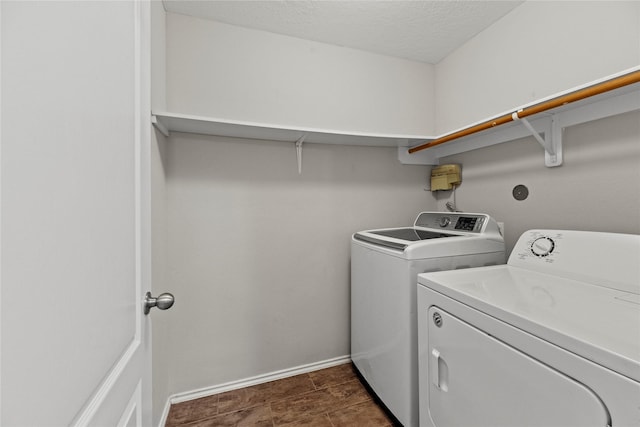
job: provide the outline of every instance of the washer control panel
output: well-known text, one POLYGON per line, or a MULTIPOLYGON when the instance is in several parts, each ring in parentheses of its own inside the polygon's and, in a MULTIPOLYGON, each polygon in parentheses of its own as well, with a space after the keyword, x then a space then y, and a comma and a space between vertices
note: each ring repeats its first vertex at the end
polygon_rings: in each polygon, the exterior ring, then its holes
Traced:
POLYGON ((463 216, 459 217, 455 225, 455 229, 457 230, 470 231, 474 231, 477 223, 479 222, 479 218, 477 217, 470 217, 463 216))
POLYGON ((442 212, 423 212, 416 219, 414 226, 436 229, 461 231, 475 233, 481 233, 483 230, 483 226, 487 220, 487 215, 481 214, 473 214, 450 212, 452 213, 442 212))

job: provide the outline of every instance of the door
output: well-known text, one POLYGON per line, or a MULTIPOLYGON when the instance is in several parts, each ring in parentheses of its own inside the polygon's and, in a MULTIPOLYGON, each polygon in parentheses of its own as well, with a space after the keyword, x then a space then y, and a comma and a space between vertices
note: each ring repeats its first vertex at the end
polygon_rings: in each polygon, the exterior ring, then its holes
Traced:
POLYGON ((149 205, 148 148, 149 144, 148 3, 135 1, 43 2, 1 1, 0 6, 1 30, 1 92, 2 96, 0 153, 1 247, 1 366, 0 422, 1 426, 81 426, 150 425, 150 348, 147 331, 148 321, 142 312, 142 296, 149 286, 149 205))
MULTIPOLYGON (((456 426, 499 427, 552 427, 604 427, 610 425, 610 416, 600 399, 586 386, 494 338, 433 305, 428 311, 428 369, 424 371, 429 376, 428 397, 429 414, 436 427, 456 426)), ((423 424, 428 425, 425 419, 423 424)))

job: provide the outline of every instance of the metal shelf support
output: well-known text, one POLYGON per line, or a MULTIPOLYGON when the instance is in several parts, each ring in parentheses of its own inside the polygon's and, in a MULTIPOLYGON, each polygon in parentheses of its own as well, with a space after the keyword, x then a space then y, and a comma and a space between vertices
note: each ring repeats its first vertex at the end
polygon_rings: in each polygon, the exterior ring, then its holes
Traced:
POLYGON ((306 137, 306 133, 305 135, 301 136, 295 143, 297 157, 298 173, 302 175, 302 146, 304 141, 306 137))
POLYGON ((556 116, 552 114, 549 117, 545 132, 542 135, 537 131, 534 128, 526 118, 520 118, 517 114, 523 110, 512 113, 512 118, 514 121, 518 121, 524 125, 545 150, 545 165, 548 167, 554 167, 561 166, 563 161, 562 150, 562 128, 560 127, 556 116))

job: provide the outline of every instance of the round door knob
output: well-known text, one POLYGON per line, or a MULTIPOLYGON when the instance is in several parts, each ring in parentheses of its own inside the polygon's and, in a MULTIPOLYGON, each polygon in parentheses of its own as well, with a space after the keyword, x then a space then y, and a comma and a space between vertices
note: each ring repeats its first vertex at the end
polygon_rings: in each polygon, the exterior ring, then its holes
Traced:
POLYGON ((175 300, 173 295, 169 293, 163 293, 156 298, 156 307, 161 310, 165 310, 169 308, 173 305, 175 300))
POLYGON ((144 310, 144 314, 147 315, 152 307, 156 307, 161 310, 166 310, 173 306, 175 301, 174 296, 170 293, 161 293, 157 298, 152 297, 150 292, 147 292, 145 296, 144 310))

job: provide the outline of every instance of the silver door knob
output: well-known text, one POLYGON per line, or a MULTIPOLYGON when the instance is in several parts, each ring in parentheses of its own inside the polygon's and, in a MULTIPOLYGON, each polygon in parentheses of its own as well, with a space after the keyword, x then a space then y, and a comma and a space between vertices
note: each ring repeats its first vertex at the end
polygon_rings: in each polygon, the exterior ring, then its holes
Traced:
POLYGON ((166 310, 173 306, 175 301, 174 296, 170 293, 161 293, 157 298, 152 297, 150 292, 147 292, 145 296, 144 309, 144 314, 147 315, 149 314, 151 308, 156 307, 161 310, 166 310))

